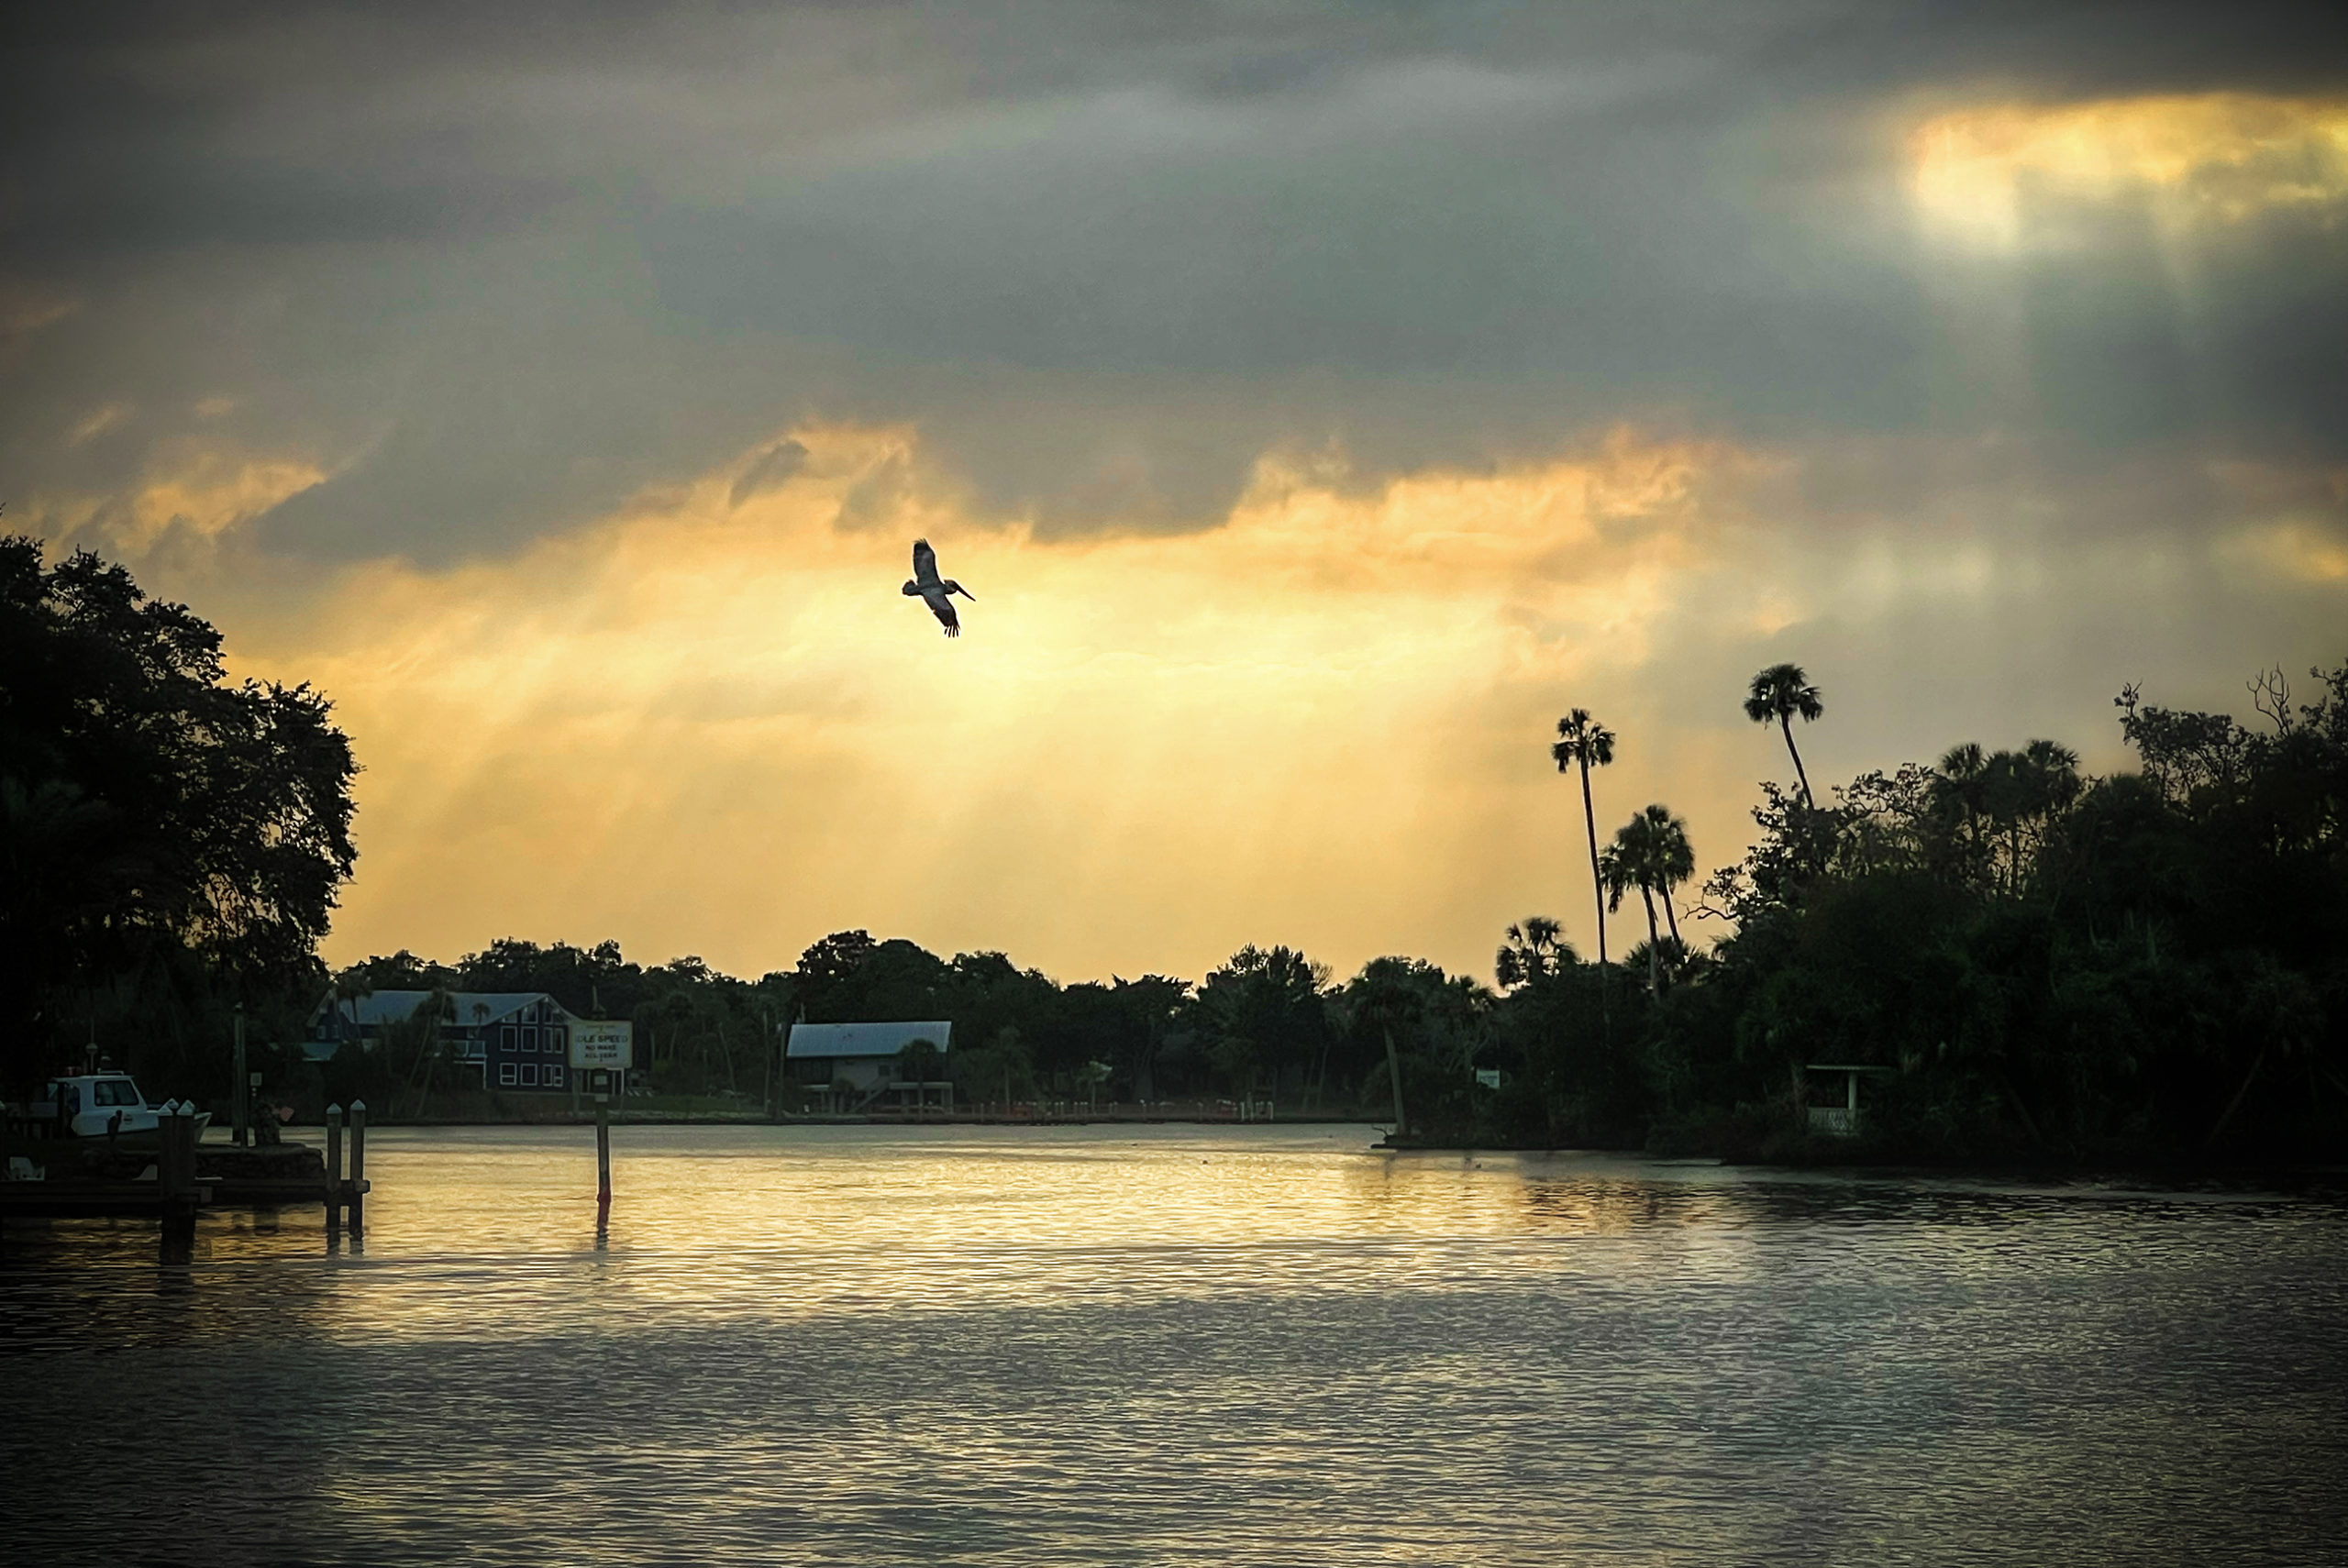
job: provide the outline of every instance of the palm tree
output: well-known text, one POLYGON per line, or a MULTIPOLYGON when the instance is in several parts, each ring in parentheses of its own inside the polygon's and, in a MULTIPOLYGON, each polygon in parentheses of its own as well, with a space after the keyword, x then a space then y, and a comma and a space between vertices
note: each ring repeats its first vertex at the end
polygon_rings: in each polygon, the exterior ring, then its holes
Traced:
POLYGON ((420 1085, 415 1115, 421 1119, 425 1112, 441 1054, 441 1022, 455 1017, 454 993, 437 982, 431 987, 423 1003, 410 1016, 412 1021, 420 1021, 418 1052, 415 1066, 415 1079, 420 1085))
POLYGON ((1496 952, 1495 980, 1505 989, 1556 976, 1578 960, 1570 945, 1563 940, 1559 922, 1542 916, 1531 916, 1521 924, 1512 924, 1506 929, 1503 945, 1496 952))
POLYGON ((1649 930, 1647 947, 1650 991, 1659 990, 1661 978, 1662 933, 1657 925, 1656 905, 1660 893, 1675 952, 1684 952, 1668 897, 1672 889, 1693 875, 1694 860, 1684 821, 1674 816, 1665 805, 1653 803, 1620 829, 1600 859, 1610 908, 1617 908, 1630 889, 1638 888, 1644 900, 1649 930))
POLYGON ((1557 723, 1558 740, 1551 749, 1559 772, 1567 771, 1569 764, 1578 766, 1597 909, 1599 961, 1602 981, 1608 961, 1605 927, 1606 890, 1600 866, 1600 851, 1596 836, 1589 772, 1593 766, 1604 767, 1612 763, 1615 734, 1595 722, 1587 710, 1576 708, 1557 723))
POLYGON ((1662 803, 1652 803, 1641 813, 1651 881, 1663 899, 1665 914, 1673 942, 1684 952, 1670 896, 1673 889, 1693 877, 1695 862, 1685 820, 1675 817, 1662 803))
POLYGON ((339 1004, 349 1003, 349 1015, 352 1040, 360 1039, 360 1025, 356 1002, 372 995, 372 988, 363 969, 355 966, 334 976, 332 994, 339 1012, 339 1004))
POLYGON ((2027 743, 2023 755, 2032 776, 2034 802, 2041 815, 2066 810, 2076 801, 2083 787, 2077 772, 2078 756, 2075 751, 2050 739, 2034 739, 2027 743))
POLYGON ((1999 751, 1987 759, 1982 774, 1988 812, 2003 833, 2006 853, 2005 885, 2009 893, 2019 893, 2025 882, 2032 849, 2042 844, 2051 820, 2075 801, 2081 790, 2077 754, 2054 741, 2041 739, 2030 741, 2021 752, 1999 751))
POLYGON ((1076 1081, 1088 1091, 1088 1110, 1097 1109, 1098 1088, 1110 1080, 1113 1069, 1106 1064, 1096 1059, 1089 1061, 1076 1075, 1076 1081))
POLYGON ((1950 820, 1947 825, 1955 847, 1963 856, 1964 874, 1968 877, 1978 875, 1982 845, 1982 821, 1987 806, 1989 759, 1977 743, 1967 742, 1950 748, 1939 760, 1933 787, 1934 796, 1950 820))
POLYGON ((1815 811, 1815 802, 1800 758, 1790 735, 1790 719, 1796 715, 1810 723, 1822 716, 1822 700, 1818 689, 1809 683, 1805 671, 1793 664, 1779 664, 1759 671, 1753 679, 1744 711, 1756 723, 1778 723, 1796 767, 1806 805, 1815 811))
POLYGON ((1639 889, 1645 902, 1649 928, 1649 988, 1651 994, 1659 990, 1660 977, 1657 927, 1651 886, 1646 876, 1643 823, 1635 818, 1618 832, 1613 842, 1601 853, 1600 862, 1610 911, 1619 909, 1626 893, 1634 887, 1639 889))
POLYGON ((1406 1035, 1414 1032, 1423 1013, 1424 998, 1414 985, 1410 961, 1392 957, 1373 958, 1344 989, 1342 999, 1347 1027, 1366 1032, 1373 1030, 1382 1038, 1392 1096, 1396 1140, 1406 1136, 1409 1130, 1396 1034, 1399 1026, 1406 1035))

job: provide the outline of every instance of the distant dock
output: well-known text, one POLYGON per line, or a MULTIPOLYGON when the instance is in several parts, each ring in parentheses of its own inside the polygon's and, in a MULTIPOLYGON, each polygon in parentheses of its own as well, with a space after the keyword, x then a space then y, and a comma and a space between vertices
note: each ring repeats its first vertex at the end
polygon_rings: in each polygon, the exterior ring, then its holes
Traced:
POLYGON ((248 1145, 202 1143, 193 1114, 166 1114, 155 1133, 138 1141, 48 1136, 42 1124, 11 1121, 5 1143, 8 1179, 0 1180, 0 1220, 96 1218, 146 1218, 162 1220, 167 1230, 191 1228, 196 1212, 210 1208, 272 1208, 326 1204, 331 1225, 347 1208, 356 1215, 371 1185, 363 1178, 363 1121, 353 1127, 352 1168, 348 1176, 338 1171, 342 1127, 338 1118, 327 1127, 327 1152, 297 1142, 248 1145))

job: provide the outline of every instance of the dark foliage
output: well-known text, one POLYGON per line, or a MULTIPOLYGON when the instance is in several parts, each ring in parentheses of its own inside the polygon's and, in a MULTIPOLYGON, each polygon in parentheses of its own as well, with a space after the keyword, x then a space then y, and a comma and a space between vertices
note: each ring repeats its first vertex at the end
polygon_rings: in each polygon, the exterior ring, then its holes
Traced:
MULTIPOLYGON (((1196 985, 1164 977, 1062 986, 993 952, 939 957, 909 942, 837 932, 754 985, 715 974, 693 958, 641 970, 608 943, 591 949, 504 941, 446 969, 402 954, 359 967, 372 985, 550 989, 575 1009, 637 1018, 667 1088, 755 1091, 760 1048, 790 1020, 947 1019, 955 1026, 948 1070, 969 1100, 1272 1099, 1285 1110, 1391 1118, 1398 1071, 1408 1136, 1429 1143, 1636 1147, 1778 1157, 1864 1159, 2336 1158, 2348 1140, 2348 669, 2320 676, 2313 702, 2279 704, 2279 677, 2264 685, 2266 730, 2121 699, 2121 723, 2142 771, 2088 779, 2068 750, 2043 740, 2007 754, 1959 745, 1935 764, 1862 775, 1819 804, 1765 784, 1755 847, 1685 912, 1733 928, 1707 953, 1658 931, 1611 967, 1583 962, 1543 918, 1511 927, 1495 960, 1500 992, 1408 957, 1376 958, 1343 985, 1294 948, 1246 946, 1196 985), (1809 1132, 1804 1067, 1820 1062, 1870 1066, 1862 1137, 1824 1141, 1809 1132)), ((1687 867, 1684 831, 1653 806, 1600 858, 1629 886, 1666 899, 1687 867)))
MULTIPOLYGON (((1587 770, 1611 760, 1617 737, 1576 709, 1552 755, 1577 774, 1600 914, 1634 897, 1646 936, 1615 965, 1585 963, 1541 917, 1510 927, 1495 961, 1498 992, 1416 959, 1381 956, 1343 983, 1295 948, 1246 946, 1196 984, 1161 975, 1064 986, 993 951, 936 956, 911 942, 844 930, 753 982, 722 975, 694 955, 641 966, 617 946, 503 940, 447 966, 402 951, 327 977, 313 955, 352 862, 349 747, 310 688, 226 680, 216 631, 86 553, 48 569, 31 540, 0 540, 0 1001, 6 1074, 17 1084, 98 1045, 171 1095, 225 1091, 230 1010, 245 1008, 256 1065, 275 1082, 304 1076, 295 1042, 318 998, 390 989, 549 992, 580 1015, 631 1019, 658 1088, 783 1102, 781 1044, 792 1021, 940 1019, 954 1026, 946 1066, 968 1101, 1269 1099, 1296 1111, 1394 1117, 1419 1141, 1622 1146, 1833 1158, 2333 1159, 2348 1151, 2348 668, 2315 672, 2311 701, 2295 702, 2279 670, 2252 685, 2260 723, 2117 700, 2138 770, 2094 779, 2051 740, 1994 754, 1972 745, 1813 797, 1789 726, 1822 717, 1823 700, 1797 666, 1762 671, 1744 706, 1785 740, 1800 788, 1764 784, 1755 846, 1683 912, 1673 895, 1695 867, 1684 823, 1651 804, 1600 848, 1587 770), (1812 1135, 1807 1068, 1825 1062, 1869 1069, 1860 1137, 1812 1135), (1708 953, 1686 943, 1680 914, 1729 929, 1708 953)), ((434 1057, 437 1023, 421 1014, 387 1050, 346 1050, 308 1081, 329 1098, 389 1105, 434 1057)))
MULTIPOLYGON (((2348 1127, 2348 668, 2317 673, 2314 701, 2291 705, 2277 674, 2257 684, 2267 727, 2144 705, 2132 689, 2119 699, 2123 734, 2142 762, 2139 773, 2086 779, 2067 749, 2042 740, 2014 753, 1956 746, 1936 765, 1862 776, 1815 810, 1767 786, 1757 847, 1706 888, 1707 910, 1736 926, 1700 971, 1663 999, 1648 1031, 1657 1065, 1694 1095, 1696 1114, 1771 1127, 1780 1148, 1802 1143, 1800 1068, 1821 1061, 1877 1066, 1860 1154, 2086 1158, 2336 1157, 2348 1127)), ((1657 1091, 1653 1116, 1687 1113, 1657 1091)))
POLYGON ((204 1043, 227 1037, 227 1010, 244 1002, 264 1039, 289 1038, 304 1002, 324 977, 314 953, 355 858, 349 830, 354 765, 347 738, 328 723, 329 703, 310 687, 226 679, 217 631, 180 605, 148 600, 125 570, 83 552, 47 568, 36 540, 0 538, 0 1074, 17 1088, 97 1043, 179 1093, 217 1093, 227 1060, 204 1043))

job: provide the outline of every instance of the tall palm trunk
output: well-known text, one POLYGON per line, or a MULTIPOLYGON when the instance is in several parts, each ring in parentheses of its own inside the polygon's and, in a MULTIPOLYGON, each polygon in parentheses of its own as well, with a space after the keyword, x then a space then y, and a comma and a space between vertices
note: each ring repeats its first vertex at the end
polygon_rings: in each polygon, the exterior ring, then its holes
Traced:
POLYGON ((1589 759, 1586 749, 1579 757, 1579 765, 1597 916, 1598 947, 1602 986, 1608 965, 1605 922, 1605 889, 1600 867, 1599 849, 1596 840, 1589 759))
POLYGON ((1640 885, 1650 933, 1650 994, 1658 994, 1660 984, 1660 966, 1659 935, 1656 915, 1656 908, 1651 886, 1643 880, 1640 885))
POLYGON ((1390 1023, 1383 1026, 1384 1042, 1389 1067, 1397 1137, 1403 1135, 1407 1129, 1398 1054, 1394 1041, 1391 1027, 1390 1023))
POLYGON ((1815 811, 1814 798, 1807 780, 1806 773, 1790 734, 1790 715, 1782 710, 1778 715, 1783 734, 1797 772, 1806 805, 1815 811))
POLYGON ((1681 938, 1677 926, 1676 916, 1670 896, 1670 889, 1667 886, 1664 890, 1663 908, 1669 931, 1677 945, 1681 944, 1681 938))

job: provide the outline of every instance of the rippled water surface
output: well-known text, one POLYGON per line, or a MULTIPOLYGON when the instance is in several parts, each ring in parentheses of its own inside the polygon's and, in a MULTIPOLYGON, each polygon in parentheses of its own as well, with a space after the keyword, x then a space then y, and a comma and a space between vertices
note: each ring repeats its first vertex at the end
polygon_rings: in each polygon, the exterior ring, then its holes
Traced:
POLYGON ((10 1230, 0 1272, 0 1540, 11 1562, 509 1562, 2342 1563, 2348 1546, 2348 1209, 2319 1196, 1808 1176, 1592 1156, 1378 1155, 1366 1128, 927 1129, 615 1128, 615 1209, 598 1236, 590 1129, 378 1131, 365 1247, 330 1252, 318 1209, 208 1215, 191 1266, 162 1267, 152 1224, 84 1222, 10 1230))

